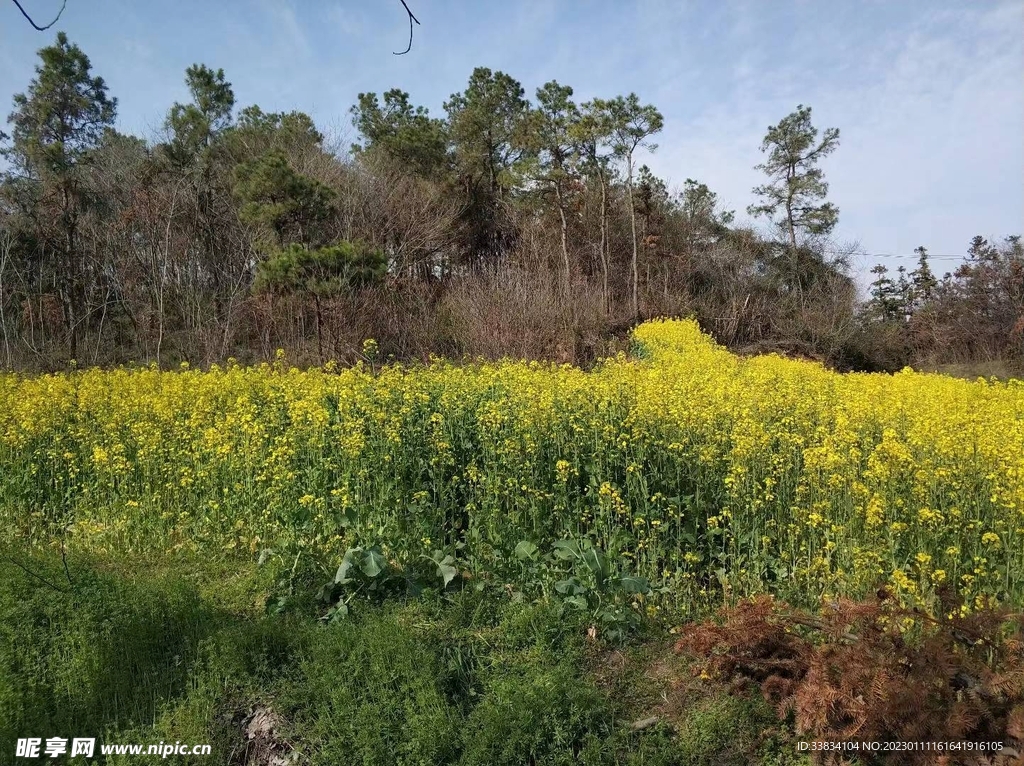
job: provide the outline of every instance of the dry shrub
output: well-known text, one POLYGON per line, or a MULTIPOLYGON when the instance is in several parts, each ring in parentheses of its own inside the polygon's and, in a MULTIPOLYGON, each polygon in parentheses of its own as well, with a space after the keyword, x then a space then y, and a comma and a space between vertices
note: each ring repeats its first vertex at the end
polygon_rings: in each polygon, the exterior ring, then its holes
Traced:
POLYGON ((316 366, 332 358, 347 365, 360 359, 364 339, 376 339, 382 359, 427 361, 430 356, 539 359, 587 366, 596 359, 626 347, 629 324, 605 312, 599 286, 579 280, 573 282, 567 296, 563 275, 556 272, 531 273, 510 265, 445 281, 393 280, 386 285, 321 299, 322 324, 318 339, 316 308, 303 296, 252 296, 244 302, 241 323, 234 333, 235 355, 244 361, 272 360, 276 348, 284 349, 291 364, 316 366), (258 349, 258 353, 245 355, 245 349, 258 349))
POLYGON ((364 290, 351 296, 335 300, 331 310, 332 352, 335 358, 349 364, 360 358, 363 341, 370 337, 377 341, 382 360, 427 361, 432 353, 449 357, 457 352, 444 316, 439 311, 439 300, 442 290, 439 284, 403 281, 390 285, 364 290))
POLYGON ((953 751, 940 757, 936 752, 899 752, 905 763, 1021 763, 1024 739, 1024 618, 996 609, 986 609, 963 616, 949 598, 938 619, 902 608, 883 592, 869 602, 835 601, 815 616, 764 596, 722 609, 717 620, 687 627, 675 650, 697 656, 696 670, 741 685, 756 683, 783 716, 793 714, 798 735, 818 741, 893 742, 1003 742, 1005 748, 996 752, 953 751))
POLYGON ((564 275, 550 271, 531 272, 513 267, 502 268, 464 278, 453 284, 443 299, 443 308, 449 320, 453 339, 464 354, 492 359, 511 357, 587 364, 608 351, 613 321, 605 312, 599 286, 580 280, 574 281, 566 294, 564 275))

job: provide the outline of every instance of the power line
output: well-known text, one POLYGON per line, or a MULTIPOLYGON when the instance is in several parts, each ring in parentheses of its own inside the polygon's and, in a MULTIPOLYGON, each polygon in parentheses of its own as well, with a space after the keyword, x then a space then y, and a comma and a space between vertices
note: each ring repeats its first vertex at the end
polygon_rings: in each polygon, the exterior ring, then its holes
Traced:
MULTIPOLYGON (((860 257, 867 258, 905 258, 918 259, 920 256, 916 254, 901 254, 879 253, 867 253, 863 254, 855 254, 860 257)), ((968 258, 968 255, 934 254, 929 253, 925 256, 929 260, 935 259, 946 260, 963 260, 968 258)))
MULTIPOLYGON (((862 258, 898 258, 920 259, 920 253, 909 254, 903 253, 865 253, 826 249, 822 252, 832 255, 862 258)), ((929 260, 969 260, 973 257, 969 254, 934 254, 930 252, 926 252, 926 258, 929 260)))
POLYGON ((66 6, 66 0, 62 4, 61 8, 56 17, 48 24, 41 26, 35 22, 22 6, 18 0, 12 0, 22 14, 29 22, 32 27, 38 31, 45 31, 58 22, 66 6))
MULTIPOLYGON (((920 254, 878 253, 864 253, 829 250, 824 251, 831 255, 836 255, 848 257, 867 258, 903 258, 918 259, 920 254)), ((927 253, 926 256, 929 260, 935 259, 944 260, 964 260, 969 258, 970 256, 966 254, 962 255, 948 254, 937 254, 927 253)))

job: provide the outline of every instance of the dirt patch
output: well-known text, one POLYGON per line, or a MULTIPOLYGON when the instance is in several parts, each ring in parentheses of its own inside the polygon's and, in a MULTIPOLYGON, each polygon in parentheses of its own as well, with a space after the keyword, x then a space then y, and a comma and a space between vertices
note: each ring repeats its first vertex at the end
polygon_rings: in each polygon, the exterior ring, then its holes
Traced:
POLYGON ((663 723, 674 728, 700 698, 706 697, 712 690, 692 673, 690 659, 678 655, 671 642, 657 642, 626 650, 612 648, 597 652, 592 656, 590 665, 592 676, 599 687, 606 691, 620 709, 620 714, 635 731, 663 723))
POLYGON ((241 743, 232 753, 230 763, 234 766, 297 766, 302 763, 301 755, 281 736, 284 720, 273 708, 267 705, 259 705, 238 722, 241 743))

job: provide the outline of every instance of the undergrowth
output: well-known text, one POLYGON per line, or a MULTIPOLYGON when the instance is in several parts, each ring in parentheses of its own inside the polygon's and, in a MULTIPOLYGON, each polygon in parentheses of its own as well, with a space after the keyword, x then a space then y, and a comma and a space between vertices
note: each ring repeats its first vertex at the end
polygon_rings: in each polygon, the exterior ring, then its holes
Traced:
MULTIPOLYGON (((586 610, 566 609, 560 597, 527 597, 500 584, 387 592, 361 603, 343 620, 324 620, 327 607, 303 579, 288 609, 275 609, 276 574, 253 563, 228 565, 184 555, 142 559, 26 554, 0 550, 0 763, 13 763, 15 738, 95 736, 101 744, 175 741, 212 744, 215 762, 236 766, 283 764, 658 764, 806 764, 796 746, 799 741, 999 741, 1004 749, 991 758, 952 754, 944 763, 1012 764, 1024 741, 1024 666, 1021 617, 994 608, 963 613, 950 595, 936 617, 903 607, 885 591, 868 602, 832 601, 813 613, 764 597, 724 607, 715 618, 683 625, 677 644, 666 642, 665 624, 641 623, 623 640, 607 642, 586 610)), ((910 763, 936 763, 934 754, 903 754, 910 763)), ((110 757, 97 763, 144 762, 140 759, 110 757)), ((210 759, 183 757, 175 763, 208 763, 210 759)), ((858 763, 895 762, 861 757, 858 763)))
MULTIPOLYGON (((696 698, 669 723, 636 731, 631 724, 647 716, 658 694, 642 698, 621 694, 595 676, 593 663, 612 649, 587 637, 588 614, 560 608, 559 603, 514 599, 503 588, 421 592, 416 598, 397 595, 363 605, 341 622, 322 621, 323 606, 312 598, 278 614, 265 608, 276 586, 273 576, 254 564, 225 565, 186 556, 139 559, 69 556, 67 573, 59 555, 27 555, 7 549, 0 560, 0 763, 13 763, 17 737, 95 737, 100 744, 172 742, 211 743, 214 763, 252 766, 288 762, 299 764, 661 764, 779 762, 757 731, 779 725, 770 709, 750 694, 737 701, 717 693, 696 698)), ((145 763, 145 757, 98 758, 96 763, 145 763)), ((175 764, 210 764, 210 757, 178 757, 175 764)), ((632 646, 645 647, 649 640, 635 635, 632 646)))

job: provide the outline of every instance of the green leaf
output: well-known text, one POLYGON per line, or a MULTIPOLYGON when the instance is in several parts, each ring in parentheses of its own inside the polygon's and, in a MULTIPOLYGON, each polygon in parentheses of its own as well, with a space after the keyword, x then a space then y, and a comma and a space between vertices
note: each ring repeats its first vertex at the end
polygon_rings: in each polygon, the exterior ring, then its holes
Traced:
POLYGON ((363 573, 367 576, 373 578, 377 577, 386 569, 387 563, 383 555, 376 545, 366 551, 363 555, 360 567, 363 573))
POLYGON ((440 550, 434 550, 430 556, 421 553, 421 557, 433 562, 437 568, 437 575, 442 578, 445 587, 457 576, 458 571, 455 565, 455 558, 451 555, 446 555, 440 550))
POLYGON ((583 552, 583 559, 588 567, 595 575, 600 583, 607 576, 608 570, 608 564, 606 558, 598 548, 590 547, 583 552))
POLYGON ((323 603, 332 604, 336 599, 336 590, 337 584, 333 582, 327 582, 319 590, 317 594, 317 599, 323 603))
POLYGON ((272 615, 278 615, 283 614, 287 607, 288 603, 288 598, 282 595, 267 601, 266 606, 266 613, 272 615))
POLYGON ((351 508, 346 508, 342 513, 339 523, 341 527, 346 528, 356 523, 357 519, 357 515, 355 509, 351 508))
POLYGON ((554 587, 557 592, 564 595, 578 592, 579 588, 578 584, 574 578, 570 578, 558 581, 554 583, 554 587))
POLYGON ((335 623, 344 620, 349 614, 348 604, 340 603, 337 606, 328 611, 324 618, 330 623, 335 623))
POLYGON ((728 586, 727 572, 725 568, 719 568, 715 570, 715 574, 720 584, 723 588, 728 586))
POLYGON ((360 548, 349 548, 346 552, 334 578, 334 583, 339 584, 346 584, 352 580, 348 575, 355 562, 356 559, 362 552, 360 548))
POLYGON ((575 595, 566 598, 563 602, 580 610, 586 610, 589 606, 589 605, 585 597, 581 595, 575 595))
POLYGON ((579 558, 581 554, 580 545, 574 540, 566 539, 556 541, 553 545, 554 551, 554 555, 561 560, 571 560, 579 558))
POLYGON ((439 575, 442 579, 445 587, 457 576, 457 568, 452 565, 454 561, 451 556, 447 556, 444 560, 437 565, 439 575))
POLYGON ((650 583, 644 578, 629 576, 623 576, 619 581, 623 591, 630 594, 647 594, 650 590, 650 583))
POLYGON ((529 561, 535 561, 539 550, 535 544, 527 540, 523 540, 514 548, 514 554, 519 560, 524 562, 529 561))

